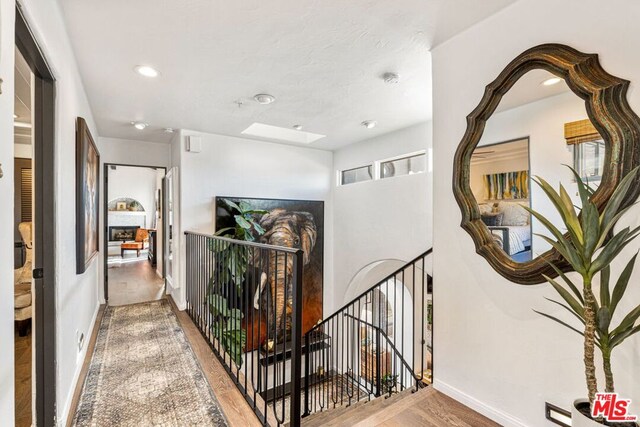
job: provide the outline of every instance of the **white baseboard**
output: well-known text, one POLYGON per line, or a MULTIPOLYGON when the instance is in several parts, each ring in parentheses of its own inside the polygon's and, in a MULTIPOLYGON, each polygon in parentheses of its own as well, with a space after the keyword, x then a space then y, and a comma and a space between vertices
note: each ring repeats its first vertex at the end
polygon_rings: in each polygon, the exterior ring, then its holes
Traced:
POLYGON ((482 402, 473 397, 466 394, 460 390, 441 381, 436 380, 435 378, 433 386, 435 389, 452 398, 460 402, 479 413, 487 417, 501 425, 507 427, 528 427, 524 423, 511 415, 501 411, 482 402))
POLYGON ((67 420, 70 414, 69 415, 70 408, 84 362, 87 356, 87 352, 92 333, 94 329, 100 307, 99 303, 94 313, 89 327, 85 335, 84 348, 79 356, 77 356, 78 363, 77 363, 69 393, 62 412, 57 414, 58 426, 65 427, 67 424, 67 420))

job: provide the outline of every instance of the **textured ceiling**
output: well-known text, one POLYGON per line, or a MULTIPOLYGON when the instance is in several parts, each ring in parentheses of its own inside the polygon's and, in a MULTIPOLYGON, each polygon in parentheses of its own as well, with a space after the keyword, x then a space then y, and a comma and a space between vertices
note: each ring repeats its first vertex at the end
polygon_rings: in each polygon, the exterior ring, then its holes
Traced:
POLYGON ((254 121, 287 128, 299 123, 307 131, 328 135, 310 146, 323 149, 332 149, 431 119, 431 77, 429 49, 509 4, 512 0, 348 0, 243 0, 234 2, 217 0, 60 0, 100 136, 166 142, 171 137, 161 131, 164 126, 236 136, 254 121), (140 64, 152 65, 162 73, 157 79, 146 79, 134 73, 133 68, 140 64), (255 93, 269 93, 277 98, 275 103, 263 107, 250 99, 255 93), (402 81, 394 85, 385 84, 380 77, 387 70, 399 73, 402 81), (147 122, 151 126, 144 131, 136 131, 129 123, 134 120, 147 122), (378 120, 378 126, 370 131, 359 125, 363 120, 378 120))

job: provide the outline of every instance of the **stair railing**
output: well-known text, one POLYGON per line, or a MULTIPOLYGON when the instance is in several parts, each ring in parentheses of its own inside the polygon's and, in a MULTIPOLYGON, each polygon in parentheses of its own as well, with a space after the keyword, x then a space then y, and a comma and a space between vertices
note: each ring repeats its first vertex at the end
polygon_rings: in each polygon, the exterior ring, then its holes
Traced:
POLYGON ((425 366, 430 369, 432 363, 425 356, 431 348, 429 335, 430 317, 431 276, 426 273, 425 265, 430 249, 394 272, 304 334, 302 330, 302 298, 303 252, 299 250, 231 239, 202 233, 186 232, 186 294, 187 312, 262 424, 276 426, 287 424, 298 427, 302 416, 389 393, 419 386, 425 379, 425 366))
POLYGON ((348 406, 361 400, 369 400, 387 393, 397 392, 413 387, 417 388, 430 382, 432 367, 431 357, 432 305, 432 278, 426 271, 427 257, 433 252, 429 249, 383 279, 315 326, 304 335, 306 349, 315 342, 321 341, 325 344, 316 351, 306 351, 304 355, 304 416, 341 406, 348 406))
POLYGON ((300 425, 302 386, 302 298, 303 250, 261 244, 194 232, 186 232, 186 311, 263 425, 282 425, 288 423, 293 426, 300 425))

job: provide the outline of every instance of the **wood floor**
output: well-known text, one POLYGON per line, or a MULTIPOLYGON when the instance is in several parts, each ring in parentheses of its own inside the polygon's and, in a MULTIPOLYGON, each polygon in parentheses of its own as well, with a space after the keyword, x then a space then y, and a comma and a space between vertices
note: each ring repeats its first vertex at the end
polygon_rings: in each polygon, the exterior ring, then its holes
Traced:
MULTIPOLYGON (((353 426, 366 427, 373 426, 398 427, 403 426, 450 427, 495 427, 499 425, 481 415, 453 399, 437 391, 430 386, 415 393, 407 390, 388 399, 375 399, 370 402, 360 402, 348 407, 342 407, 313 415, 302 420, 302 424, 307 427, 349 427, 353 426)), ((261 425, 248 404, 210 348, 186 312, 178 310, 172 299, 168 298, 182 328, 230 426, 249 427, 261 425)), ((87 355, 73 399, 70 414, 75 413, 89 361, 92 355, 98 328, 96 324, 90 340, 87 355)), ((276 425, 271 413, 268 420, 270 425, 276 425)), ((102 316, 103 306, 98 318, 102 316)))
POLYGON ((409 389, 388 399, 379 398, 366 403, 361 402, 349 408, 341 408, 313 415, 303 419, 302 425, 306 427, 368 427, 377 426, 391 427, 412 426, 435 427, 499 427, 499 425, 451 398, 437 391, 430 386, 414 393, 409 389))
POLYGON ((31 426, 32 422, 32 331, 26 337, 19 337, 16 331, 15 336, 15 423, 16 427, 26 427, 31 426))
POLYGON ((189 316, 183 311, 179 311, 170 296, 169 299, 173 309, 183 330, 210 385, 230 426, 247 427, 253 426, 257 427, 261 425, 251 408, 233 382, 206 342, 189 316))
POLYGON ((161 299, 164 294, 164 280, 158 276, 148 260, 143 260, 125 263, 109 265, 108 270, 109 296, 108 301, 109 305, 114 306, 124 305, 157 300, 161 299))

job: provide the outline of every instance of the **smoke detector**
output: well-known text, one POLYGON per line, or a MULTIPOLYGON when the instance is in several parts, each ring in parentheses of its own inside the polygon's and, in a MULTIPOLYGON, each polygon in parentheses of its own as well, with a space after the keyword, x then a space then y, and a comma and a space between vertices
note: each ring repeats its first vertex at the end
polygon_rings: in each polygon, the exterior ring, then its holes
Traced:
POLYGON ((387 72, 383 74, 382 78, 385 83, 390 84, 395 84, 399 83, 400 79, 400 77, 397 73, 387 72))
POLYGON ((266 105, 270 104, 274 102, 276 98, 272 95, 268 94, 257 94, 253 97, 255 101, 262 105, 266 105))

